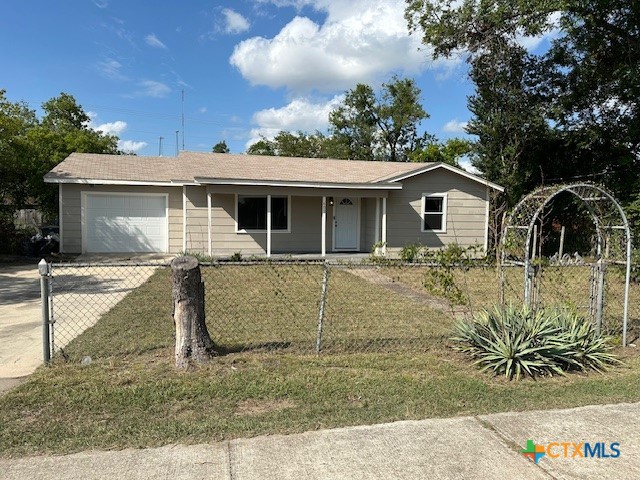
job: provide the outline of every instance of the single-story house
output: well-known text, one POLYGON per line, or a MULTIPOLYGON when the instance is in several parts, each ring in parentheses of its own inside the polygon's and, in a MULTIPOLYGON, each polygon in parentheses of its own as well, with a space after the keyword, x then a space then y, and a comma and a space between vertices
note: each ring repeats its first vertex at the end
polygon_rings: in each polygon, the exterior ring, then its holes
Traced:
POLYGON ((59 184, 61 251, 67 253, 180 252, 189 250, 222 257, 237 252, 269 256, 273 253, 315 253, 323 256, 328 252, 370 252, 375 244, 383 246, 391 256, 408 243, 419 243, 431 247, 438 247, 454 242, 464 245, 487 245, 490 189, 502 191, 503 187, 444 163, 401 163, 184 152, 175 157, 155 157, 73 153, 45 175, 45 182, 59 184))

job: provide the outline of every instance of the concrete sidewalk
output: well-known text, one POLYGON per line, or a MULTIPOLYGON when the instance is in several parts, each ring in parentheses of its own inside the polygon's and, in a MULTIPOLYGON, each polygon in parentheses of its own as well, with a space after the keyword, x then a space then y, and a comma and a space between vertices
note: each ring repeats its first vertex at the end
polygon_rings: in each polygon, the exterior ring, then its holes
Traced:
POLYGON ((318 431, 286 436, 265 436, 204 445, 186 446, 180 445, 149 449, 102 452, 85 452, 74 455, 0 460, 0 477, 5 480, 18 479, 109 479, 113 478, 150 479, 381 479, 640 479, 640 404, 620 404, 569 409, 402 422, 389 424, 318 431), (604 442, 607 454, 612 452, 609 447, 612 442, 619 442, 619 458, 564 458, 561 442, 568 442, 568 457, 574 452, 571 444, 604 442), (530 439, 539 445, 559 442, 551 450, 551 454, 560 458, 543 457, 537 465, 519 453, 530 439))

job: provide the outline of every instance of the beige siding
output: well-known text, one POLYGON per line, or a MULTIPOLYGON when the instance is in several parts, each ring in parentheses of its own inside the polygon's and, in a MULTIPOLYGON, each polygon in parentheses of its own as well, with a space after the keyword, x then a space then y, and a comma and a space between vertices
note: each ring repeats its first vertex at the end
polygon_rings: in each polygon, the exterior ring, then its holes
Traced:
MULTIPOLYGON (((290 232, 272 232, 272 253, 319 253, 321 249, 321 197, 298 196, 290 195, 291 227, 290 232)), ((235 214, 236 206, 236 194, 228 194, 212 193, 212 250, 214 255, 228 255, 240 251, 243 255, 262 254, 266 253, 266 232, 258 232, 240 233, 236 232, 235 214)), ((204 224, 206 229, 206 199, 205 202, 205 219, 204 224)), ((329 229, 326 238, 331 238, 329 229)), ((285 193, 279 191, 278 196, 285 193)), ((192 222, 189 221, 189 230, 192 222)))
POLYGON ((186 200, 187 229, 186 242, 186 250, 190 251, 206 253, 208 250, 208 222, 207 193, 206 188, 198 186, 185 186, 186 200))
POLYGON ((361 217, 362 221, 361 230, 361 240, 360 251, 369 252, 376 241, 376 198, 364 198, 361 207, 361 217))
POLYGON ((404 180, 402 190, 391 192, 388 199, 387 216, 387 243, 391 253, 395 253, 407 243, 420 243, 426 246, 437 248, 455 242, 464 246, 478 244, 484 246, 486 226, 486 208, 487 186, 442 169, 404 180), (421 232, 422 219, 421 212, 422 194, 447 193, 447 224, 446 233, 421 232))
POLYGON ((61 184, 61 202, 63 233, 63 248, 65 253, 82 253, 81 199, 82 193, 145 193, 168 194, 169 212, 169 253, 178 253, 182 248, 182 187, 121 186, 105 186, 97 185, 93 186, 77 184, 61 184))

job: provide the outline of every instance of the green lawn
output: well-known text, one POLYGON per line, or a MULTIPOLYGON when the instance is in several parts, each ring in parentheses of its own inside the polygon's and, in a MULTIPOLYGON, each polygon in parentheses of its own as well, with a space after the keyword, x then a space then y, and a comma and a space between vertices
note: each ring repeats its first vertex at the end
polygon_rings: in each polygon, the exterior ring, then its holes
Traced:
POLYGON ((281 268, 267 265, 210 267, 202 270, 207 286, 207 318, 210 331, 220 346, 237 351, 182 373, 173 369, 173 324, 171 318, 170 276, 167 269, 159 270, 145 284, 127 296, 94 326, 67 346, 67 361, 59 357, 50 367, 40 368, 29 381, 0 397, 0 456, 74 452, 94 448, 106 449, 203 442, 262 434, 301 432, 321 428, 506 411, 569 407, 597 403, 640 401, 640 361, 633 348, 623 352, 625 364, 605 374, 573 374, 563 378, 511 382, 479 373, 465 358, 451 350, 447 340, 453 321, 445 314, 366 281, 343 270, 332 270, 324 336, 325 355, 314 354, 321 267, 314 265, 281 268), (80 360, 86 355, 93 357, 90 365, 82 367, 80 360), (277 345, 281 349, 265 351, 277 345))

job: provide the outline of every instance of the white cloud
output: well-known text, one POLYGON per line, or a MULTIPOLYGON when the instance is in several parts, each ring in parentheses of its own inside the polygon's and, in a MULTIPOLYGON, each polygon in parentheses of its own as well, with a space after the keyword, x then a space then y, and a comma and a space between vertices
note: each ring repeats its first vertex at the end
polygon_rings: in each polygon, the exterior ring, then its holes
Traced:
POLYGON ((460 121, 456 118, 448 122, 443 126, 442 131, 450 133, 466 133, 465 129, 469 123, 465 121, 460 121))
POLYGON ((165 84, 161 82, 150 80, 145 80, 138 83, 141 89, 135 92, 134 96, 146 96, 156 98, 163 98, 167 96, 171 91, 170 87, 165 84))
POLYGON ((126 78, 121 72, 122 65, 117 61, 113 59, 109 58, 96 64, 98 71, 105 77, 114 80, 126 80, 126 78))
POLYGON ((158 38, 155 34, 150 34, 145 37, 145 42, 150 46, 156 48, 167 49, 167 46, 160 40, 158 38))
POLYGON ((529 52, 533 51, 546 40, 551 40, 558 37, 561 32, 560 24, 561 12, 555 12, 549 15, 548 20, 549 24, 551 27, 549 31, 545 32, 541 35, 535 36, 531 36, 519 35, 516 40, 518 44, 519 44, 529 52))
POLYGON ((127 129, 127 123, 123 121, 116 121, 113 122, 101 124, 95 127, 93 129, 107 135, 113 135, 118 136, 127 129))
POLYGON ((126 152, 137 152, 142 149, 148 146, 148 143, 143 141, 138 142, 130 140, 118 140, 118 146, 119 150, 126 152))
MULTIPOLYGON (((431 62, 428 48, 418 50, 421 45, 419 36, 409 36, 406 21, 403 15, 405 6, 403 0, 358 0, 338 2, 331 0, 284 1, 271 2, 278 6, 288 5, 300 8, 306 4, 327 14, 325 23, 319 24, 306 17, 296 16, 273 38, 255 37, 243 41, 236 45, 229 60, 252 85, 265 85, 273 88, 286 87, 294 91, 306 91, 316 89, 326 91, 351 88, 358 82, 370 83, 393 71, 413 75, 435 64, 431 62)), ((461 63, 461 58, 455 58, 447 63, 461 63)))
POLYGON ((246 31, 249 29, 250 25, 248 21, 245 17, 231 9, 227 8, 221 10, 225 18, 225 23, 224 32, 231 34, 238 34, 246 31))
POLYGON ((324 131, 329 125, 329 112, 344 100, 343 95, 338 95, 327 101, 315 101, 301 97, 293 100, 282 108, 270 108, 256 112, 251 121, 258 126, 250 131, 250 139, 247 143, 247 147, 259 140, 261 135, 271 139, 281 131, 300 131, 312 133, 317 130, 324 131))
POLYGON ((108 7, 108 1, 106 0, 94 0, 94 2, 93 2, 95 6, 101 9, 104 9, 108 7))
POLYGON ((464 157, 459 160, 460 167, 468 172, 476 175, 480 175, 481 173, 478 169, 473 166, 470 159, 468 157, 464 157))
POLYGON ((203 114, 207 112, 207 108, 203 106, 198 109, 198 112, 203 114))

